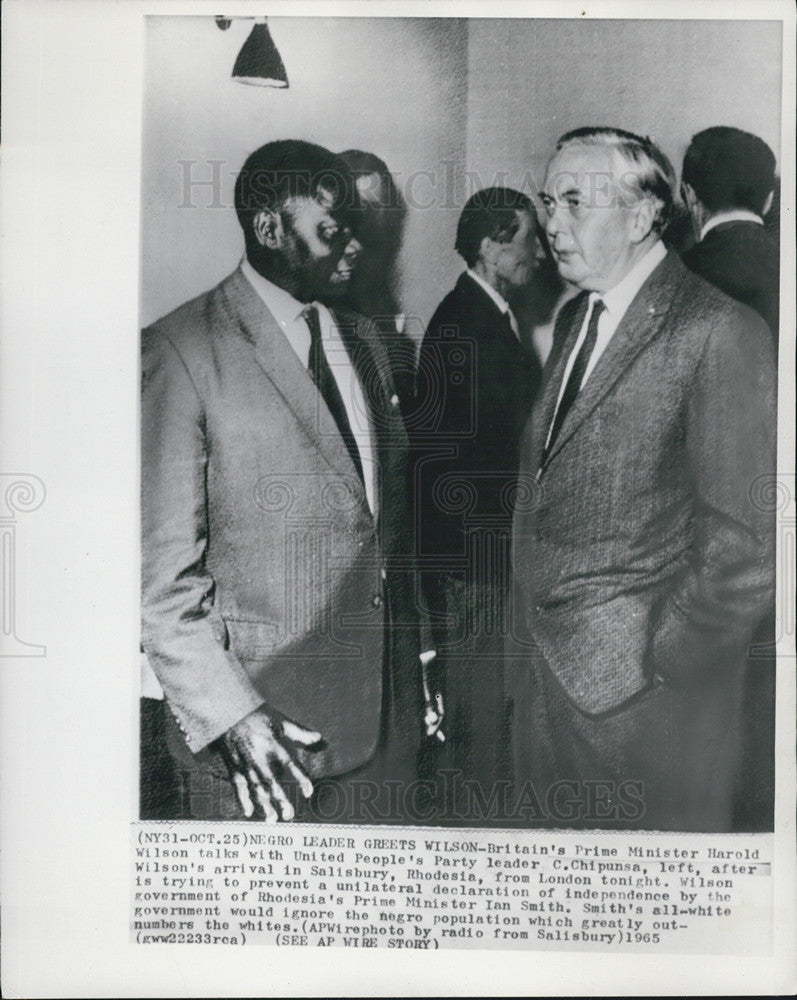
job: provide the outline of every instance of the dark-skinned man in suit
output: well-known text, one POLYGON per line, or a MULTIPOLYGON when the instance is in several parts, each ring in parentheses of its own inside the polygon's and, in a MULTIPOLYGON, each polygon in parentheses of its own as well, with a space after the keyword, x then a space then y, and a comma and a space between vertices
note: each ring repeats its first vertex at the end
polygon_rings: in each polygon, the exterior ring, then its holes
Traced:
POLYGON ((247 249, 241 265, 218 286, 157 322, 143 333, 142 476, 143 544, 142 646, 167 696, 170 748, 195 795, 202 818, 230 818, 237 813, 261 818, 380 822, 412 819, 398 798, 386 799, 384 781, 412 782, 421 731, 422 702, 419 636, 405 472, 407 443, 387 360, 374 327, 362 317, 323 305, 348 278, 358 248, 352 230, 357 198, 346 165, 324 148, 294 139, 265 144, 248 158, 236 180, 235 205, 247 249))

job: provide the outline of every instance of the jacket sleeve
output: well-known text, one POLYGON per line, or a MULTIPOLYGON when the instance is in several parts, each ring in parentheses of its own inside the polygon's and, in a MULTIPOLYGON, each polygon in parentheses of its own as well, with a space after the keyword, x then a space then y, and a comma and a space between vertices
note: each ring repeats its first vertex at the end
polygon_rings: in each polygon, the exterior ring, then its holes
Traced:
POLYGON ((153 328, 142 335, 142 399, 141 422, 142 462, 142 645, 164 689, 171 708, 191 750, 197 752, 262 703, 240 663, 229 649, 225 627, 214 601, 214 583, 205 566, 208 526, 206 483, 207 448, 203 407, 192 377, 179 352, 162 332, 153 328))
POLYGON ((774 482, 776 467, 776 425, 775 370, 769 331, 749 309, 735 309, 730 323, 716 322, 708 337, 686 405, 685 446, 692 489, 692 553, 688 567, 664 600, 652 634, 651 653, 653 671, 676 683, 693 681, 738 661, 754 629, 772 603, 775 583, 775 513, 765 501, 767 481, 774 482))

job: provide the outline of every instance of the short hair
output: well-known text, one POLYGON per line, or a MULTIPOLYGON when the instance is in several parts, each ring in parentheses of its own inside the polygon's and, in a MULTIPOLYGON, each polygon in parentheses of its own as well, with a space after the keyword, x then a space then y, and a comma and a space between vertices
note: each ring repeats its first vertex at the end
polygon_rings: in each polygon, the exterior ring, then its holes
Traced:
POLYGON ((492 187, 478 191, 468 199, 459 217, 455 243, 455 249, 464 259, 468 267, 473 267, 478 260, 481 243, 485 237, 501 242, 509 242, 519 228, 517 213, 524 211, 532 211, 533 205, 531 199, 526 195, 516 190, 502 187, 492 187))
POLYGON ((289 198, 304 197, 317 197, 322 190, 333 199, 334 209, 349 222, 360 204, 353 178, 346 164, 337 156, 325 148, 302 140, 287 139, 270 142, 262 146, 249 155, 235 181, 234 203, 237 216, 244 233, 247 249, 254 245, 253 221, 256 214, 265 209, 279 210, 289 198))
MULTIPOLYGON (((601 146, 615 149, 634 176, 634 192, 651 199, 656 209, 652 230, 662 235, 672 218, 675 196, 675 172, 670 161, 650 137, 643 136, 618 128, 601 126, 597 127, 584 127, 569 131, 558 140, 556 151, 572 145, 601 146)), ((627 183, 622 184, 627 190, 627 183)))
POLYGON ((352 174, 356 177, 378 174, 382 179, 392 181, 392 177, 386 163, 375 154, 358 149, 348 149, 337 154, 347 165, 352 174))
POLYGON ((690 185, 701 202, 711 212, 734 208, 743 208, 761 214, 767 197, 774 188, 776 163, 774 154, 768 145, 757 136, 733 127, 715 126, 704 130, 693 136, 683 161, 682 181, 690 185))
MULTIPOLYGON (((380 178, 386 198, 385 208, 393 211, 397 216, 403 216, 405 209, 404 200, 390 170, 385 162, 375 154, 358 149, 348 149, 337 154, 346 165, 355 181, 360 178, 376 175, 380 178)), ((360 205, 364 210, 367 205, 360 205)))

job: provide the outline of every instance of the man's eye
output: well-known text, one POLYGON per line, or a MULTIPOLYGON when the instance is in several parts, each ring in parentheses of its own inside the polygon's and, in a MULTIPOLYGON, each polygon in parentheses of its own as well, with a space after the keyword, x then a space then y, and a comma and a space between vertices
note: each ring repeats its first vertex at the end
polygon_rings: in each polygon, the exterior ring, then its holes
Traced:
POLYGON ((579 199, 575 198, 569 198, 567 204, 570 211, 577 211, 581 207, 582 203, 579 199))

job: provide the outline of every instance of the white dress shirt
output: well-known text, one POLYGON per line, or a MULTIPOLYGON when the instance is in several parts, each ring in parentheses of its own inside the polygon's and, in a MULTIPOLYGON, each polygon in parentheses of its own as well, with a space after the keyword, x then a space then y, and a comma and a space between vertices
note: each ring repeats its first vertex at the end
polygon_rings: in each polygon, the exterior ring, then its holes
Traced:
POLYGON ((701 229, 699 241, 702 241, 710 230, 722 224, 741 221, 746 222, 752 222, 757 224, 763 226, 764 222, 761 216, 749 210, 743 209, 734 209, 718 212, 705 222, 701 229))
MULTIPOLYGON (((318 312, 324 351, 341 395, 361 460, 367 502, 372 512, 376 510, 376 452, 369 412, 362 389, 337 326, 329 310, 321 303, 313 302, 318 312)), ((302 313, 310 303, 301 303, 285 290, 262 277, 245 258, 240 265, 243 273, 273 316, 304 366, 308 368, 311 343, 310 331, 302 313)))
POLYGON ((501 294, 472 269, 468 268, 466 272, 490 297, 502 313, 507 314, 514 334, 519 340, 519 330, 516 319, 508 303, 501 294))
POLYGON ((659 239, 616 286, 602 294, 593 291, 589 297, 589 306, 577 339, 569 357, 564 372, 546 442, 547 448, 557 411, 577 355, 586 337, 590 317, 596 301, 601 298, 605 307, 598 321, 598 328, 595 346, 584 373, 580 386, 581 391, 611 340, 621 320, 644 283, 665 257, 667 252, 663 243, 659 239))

